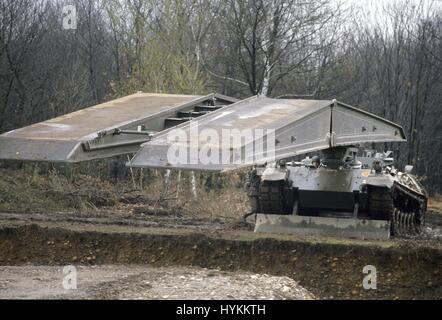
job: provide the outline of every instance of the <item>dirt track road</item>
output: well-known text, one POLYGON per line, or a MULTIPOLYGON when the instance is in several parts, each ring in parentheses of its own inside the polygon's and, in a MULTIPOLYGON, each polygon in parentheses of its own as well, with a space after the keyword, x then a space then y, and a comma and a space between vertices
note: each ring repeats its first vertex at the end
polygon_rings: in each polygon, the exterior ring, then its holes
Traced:
POLYGON ((138 265, 103 265, 99 266, 76 266, 77 280, 77 289, 64 289, 63 284, 63 278, 70 275, 71 270, 65 270, 59 266, 0 266, 0 299, 129 299, 273 299, 291 299, 295 300, 314 299, 313 295, 290 278, 243 272, 230 272, 193 267, 164 267, 156 268, 138 265))
POLYGON ((69 297, 60 290, 59 266, 73 265, 80 266, 79 275, 97 275, 91 280, 85 281, 86 287, 75 292, 77 298, 141 298, 162 299, 166 296, 173 298, 208 298, 212 292, 217 298, 228 298, 227 293, 238 299, 259 297, 289 299, 298 298, 294 281, 320 299, 442 299, 442 241, 437 237, 413 239, 392 239, 388 241, 372 241, 327 238, 310 238, 285 235, 259 234, 239 228, 227 228, 217 222, 213 225, 204 221, 188 226, 188 219, 180 225, 170 219, 166 221, 156 221, 155 227, 150 220, 97 217, 72 217, 56 215, 0 214, 0 267, 0 295, 19 294, 21 288, 30 287, 26 283, 36 284, 35 297, 69 297), (367 265, 376 266, 378 289, 366 290, 362 287, 363 269, 367 265), (173 290, 178 280, 189 287, 185 293, 173 290), (200 292, 194 289, 202 287, 206 289, 200 292), (172 288, 163 292, 160 288, 172 288), (49 291, 39 291, 43 287, 49 291))

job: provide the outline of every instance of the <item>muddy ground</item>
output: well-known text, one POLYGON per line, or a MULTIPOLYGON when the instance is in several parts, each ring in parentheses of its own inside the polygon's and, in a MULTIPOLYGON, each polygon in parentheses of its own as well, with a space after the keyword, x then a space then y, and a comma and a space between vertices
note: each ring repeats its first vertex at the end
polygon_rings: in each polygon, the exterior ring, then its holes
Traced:
MULTIPOLYGON (((30 268, 36 272, 52 266, 74 265, 79 266, 102 266, 109 265, 117 271, 112 283, 119 284, 118 268, 136 268, 140 266, 151 268, 179 268, 177 273, 170 279, 180 279, 188 266, 216 270, 230 274, 225 280, 228 284, 237 276, 253 273, 259 277, 264 274, 277 277, 288 277, 320 299, 442 299, 442 243, 438 235, 438 224, 430 224, 427 236, 416 239, 392 239, 388 241, 371 241, 323 238, 299 238, 294 236, 259 234, 249 231, 246 225, 227 225, 218 220, 190 219, 173 216, 126 218, 92 217, 65 215, 0 214, 0 265, 30 268), (362 287, 364 275, 362 270, 365 265, 374 265, 377 270, 377 289, 367 290, 362 287)), ((112 286, 108 289, 86 297, 123 298, 144 297, 137 288, 131 293, 125 288, 142 286, 143 277, 135 275, 126 287, 115 291, 112 286)), ((273 289, 263 287, 256 290, 269 298, 273 289)), ((237 298, 254 298, 256 293, 239 294, 237 298)), ((155 296, 144 295, 145 298, 156 298, 165 292, 155 296)), ((5 278, 3 271, 9 269, 0 269, 1 278, 5 278)), ((431 221, 440 219, 438 215, 433 219, 430 214, 431 221)), ((8 271, 14 275, 14 268, 8 271)))

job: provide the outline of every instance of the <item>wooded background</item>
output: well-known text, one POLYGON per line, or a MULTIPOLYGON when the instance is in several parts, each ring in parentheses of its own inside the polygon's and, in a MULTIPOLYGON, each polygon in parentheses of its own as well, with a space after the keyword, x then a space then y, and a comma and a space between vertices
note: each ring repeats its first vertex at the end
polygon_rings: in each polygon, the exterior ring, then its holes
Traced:
POLYGON ((372 1, 301 0, 20 0, 0 0, 0 133, 139 91, 198 94, 217 92, 239 98, 260 94, 272 97, 305 97, 319 99, 337 99, 377 114, 402 125, 406 131, 408 143, 395 145, 385 144, 384 149, 393 149, 399 165, 412 164, 430 191, 440 193, 442 177, 441 153, 442 149, 442 30, 441 1, 381 1, 375 8, 372 1), (77 13, 77 29, 63 29, 63 9, 64 5, 75 5, 77 13))

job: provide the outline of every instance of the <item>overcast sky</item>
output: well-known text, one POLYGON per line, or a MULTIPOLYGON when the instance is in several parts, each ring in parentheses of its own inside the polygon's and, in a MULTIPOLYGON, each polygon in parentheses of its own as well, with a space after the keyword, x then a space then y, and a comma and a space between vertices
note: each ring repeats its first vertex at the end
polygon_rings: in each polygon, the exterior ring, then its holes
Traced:
POLYGON ((336 0, 334 1, 341 2, 346 8, 353 7, 358 15, 359 21, 363 23, 374 24, 381 21, 388 21, 389 18, 385 8, 398 5, 402 7, 407 5, 416 7, 421 9, 421 15, 427 15, 437 11, 442 13, 442 0, 336 0))
POLYGON ((370 12, 376 14, 382 14, 384 7, 391 5, 395 5, 399 4, 403 7, 404 3, 410 3, 408 4, 418 6, 421 4, 424 10, 433 10, 437 8, 440 9, 442 8, 442 0, 335 0, 340 1, 344 3, 348 6, 353 6, 361 8, 365 11, 370 12))

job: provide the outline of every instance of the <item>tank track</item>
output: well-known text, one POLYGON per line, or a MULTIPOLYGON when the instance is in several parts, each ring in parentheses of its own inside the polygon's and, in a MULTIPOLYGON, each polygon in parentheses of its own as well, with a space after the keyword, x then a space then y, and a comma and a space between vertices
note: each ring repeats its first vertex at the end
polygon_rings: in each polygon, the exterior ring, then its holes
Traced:
MULTIPOLYGON (((391 235, 400 237, 417 235, 422 232, 422 228, 425 222, 425 216, 427 200, 426 196, 398 182, 394 182, 392 188, 382 187, 370 186, 368 192, 368 208, 371 219, 379 220, 390 220, 390 231, 391 235)), ((286 187, 283 181, 264 181, 260 183, 259 194, 259 204, 261 212, 271 214, 280 214, 287 213, 287 202, 284 191, 286 187)))
POLYGON ((385 220, 390 220, 391 231, 391 235, 398 236, 413 236, 421 233, 424 222, 426 207, 426 197, 399 183, 395 182, 391 189, 378 187, 371 187, 369 193, 369 209, 371 218, 385 220))
POLYGON ((264 181, 260 183, 259 192, 259 206, 262 212, 265 213, 276 214, 280 214, 285 211, 286 205, 286 200, 284 194, 284 185, 282 181, 264 181))
POLYGON ((392 189, 392 196, 395 207, 392 217, 392 224, 394 232, 394 235, 400 236, 421 234, 425 221, 425 215, 427 203, 427 197, 402 184, 395 182, 392 189))

